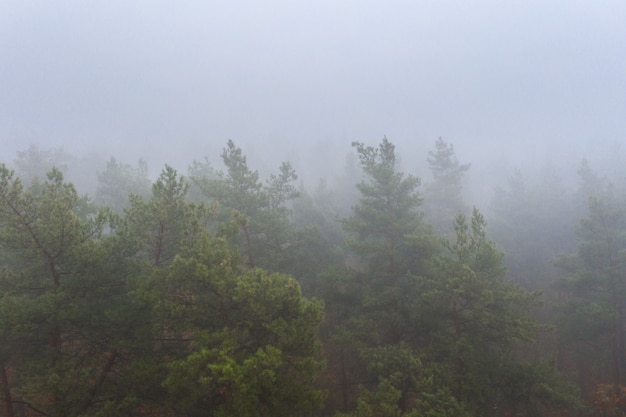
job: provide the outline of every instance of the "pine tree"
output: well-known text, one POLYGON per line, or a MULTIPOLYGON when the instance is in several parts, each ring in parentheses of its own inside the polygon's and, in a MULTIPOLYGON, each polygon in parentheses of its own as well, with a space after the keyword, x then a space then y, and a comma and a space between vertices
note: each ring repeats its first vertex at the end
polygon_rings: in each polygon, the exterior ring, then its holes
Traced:
POLYGON ((428 163, 434 181, 426 185, 424 196, 424 210, 426 219, 434 228, 437 233, 445 235, 454 234, 451 226, 457 213, 465 213, 467 209, 462 194, 464 176, 470 168, 470 164, 460 164, 455 156, 454 146, 439 138, 435 144, 436 151, 429 152, 428 163))
MULTIPOLYGON (((367 368, 372 356, 365 351, 374 352, 378 349, 392 349, 414 331, 411 327, 411 311, 416 295, 413 276, 423 273, 437 247, 428 227, 424 224, 418 211, 420 199, 417 189, 419 182, 417 178, 399 171, 395 147, 386 137, 376 149, 354 141, 365 179, 357 185, 361 197, 350 217, 343 220, 344 229, 348 234, 348 247, 356 256, 347 271, 337 271, 334 278, 341 291, 327 300, 327 313, 338 321, 332 324, 332 348, 335 355, 331 358, 329 367, 336 370, 340 376, 339 392, 342 396, 342 408, 346 410, 353 401, 354 393, 350 387, 368 381, 367 368)), ((400 387, 400 397, 404 398, 406 387, 400 387)), ((369 383, 364 389, 374 388, 375 384, 369 383)))
POLYGON ((356 141, 352 145, 357 151, 365 179, 356 185, 361 195, 358 205, 354 206, 352 215, 343 221, 344 230, 353 236, 348 242, 349 248, 357 255, 363 263, 362 267, 380 283, 392 284, 414 267, 414 257, 409 255, 412 248, 408 236, 422 227, 421 215, 417 212, 421 202, 417 189, 420 183, 418 178, 398 171, 398 164, 395 146, 385 137, 377 148, 366 146, 356 141))
POLYGON ((236 416, 276 416, 309 415, 321 405, 322 393, 313 386, 314 377, 321 368, 318 356, 320 347, 317 338, 317 331, 322 319, 322 303, 303 299, 296 280, 281 274, 269 274, 263 270, 246 268, 223 239, 205 235, 194 246, 186 249, 164 271, 153 276, 146 287, 146 303, 153 307, 155 323, 167 323, 165 344, 183 346, 184 349, 166 349, 175 356, 169 358, 166 377, 163 382, 168 391, 166 405, 177 415, 198 415, 210 411, 211 415, 236 416))
POLYGON ((7 415, 26 413, 26 408, 39 414, 53 416, 87 416, 102 410, 102 402, 119 404, 132 395, 123 389, 116 375, 123 374, 127 364, 124 358, 131 348, 128 338, 135 325, 126 318, 134 312, 126 292, 127 264, 113 249, 114 245, 106 232, 110 217, 106 210, 96 211, 85 198, 78 196, 73 186, 64 181, 60 171, 53 169, 48 175, 48 180, 24 190, 20 181, 4 166, 0 166, 0 244, 3 250, 0 305, 0 333, 2 348, 0 371, 7 415), (14 374, 14 378, 6 378, 9 372, 14 374))
POLYGON ((130 195, 130 208, 125 212, 122 225, 116 232, 125 237, 129 246, 129 250, 134 252, 138 257, 148 260, 152 265, 157 267, 169 264, 184 246, 193 244, 213 216, 213 209, 200 204, 192 203, 186 199, 190 184, 170 166, 166 166, 157 180, 152 186, 152 194, 150 199, 145 199, 139 195, 130 195))
MULTIPOLYGON (((594 367, 605 371, 595 376, 598 380, 613 386, 616 393, 626 382, 625 343, 624 336, 626 297, 626 213, 624 209, 624 197, 610 186, 605 192, 590 200, 588 216, 582 220, 578 229, 578 249, 573 255, 560 257, 557 264, 565 273, 564 279, 559 283, 559 288, 569 294, 569 300, 561 306, 563 314, 559 327, 563 349, 574 353, 578 358, 578 363, 583 367, 579 371, 587 376, 580 384, 586 384, 589 379, 589 373, 594 367)), ((585 391, 593 388, 583 385, 585 391)))
POLYGON ((98 183, 95 198, 96 203, 108 206, 115 211, 120 213, 129 207, 131 194, 147 198, 150 194, 150 182, 148 178, 148 169, 146 161, 140 160, 136 168, 127 164, 119 163, 115 158, 111 158, 107 163, 104 171, 97 173, 98 183))
POLYGON ((292 183, 297 180, 297 175, 289 163, 282 163, 277 174, 271 174, 264 184, 260 178, 258 171, 251 170, 241 148, 236 147, 233 141, 229 140, 222 154, 222 159, 226 168, 226 172, 218 172, 213 175, 210 170, 198 170, 199 165, 195 164, 197 175, 191 178, 194 182, 210 200, 217 203, 223 212, 233 220, 224 229, 245 256, 250 267, 258 266, 273 271, 280 271, 285 251, 289 248, 293 231, 288 218, 287 203, 298 196, 298 191, 292 183), (234 234, 232 230, 233 225, 236 229, 234 234))

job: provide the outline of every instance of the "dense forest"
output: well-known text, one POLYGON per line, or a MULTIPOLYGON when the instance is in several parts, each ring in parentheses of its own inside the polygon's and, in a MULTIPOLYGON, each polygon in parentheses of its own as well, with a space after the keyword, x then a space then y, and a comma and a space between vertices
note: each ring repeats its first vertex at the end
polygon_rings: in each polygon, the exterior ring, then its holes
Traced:
POLYGON ((623 171, 598 173, 586 159, 579 163, 575 182, 564 181, 556 172, 546 172, 537 179, 519 171, 502 182, 485 208, 468 205, 464 188, 473 166, 458 159, 453 145, 439 138, 422 162, 431 174, 423 179, 402 167, 399 150, 385 137, 375 145, 355 142, 343 174, 306 187, 288 161, 266 175, 249 165, 244 151, 228 140, 221 155, 221 167, 205 159, 194 161, 183 174, 168 164, 152 179, 146 161, 129 164, 111 158, 101 168, 87 160, 77 161, 61 150, 28 149, 0 166, 0 416, 99 416, 253 416, 406 417, 626 416, 625 314, 626 294, 626 191, 623 171), (84 175, 76 175, 78 163, 97 172, 97 184, 86 190, 84 175))

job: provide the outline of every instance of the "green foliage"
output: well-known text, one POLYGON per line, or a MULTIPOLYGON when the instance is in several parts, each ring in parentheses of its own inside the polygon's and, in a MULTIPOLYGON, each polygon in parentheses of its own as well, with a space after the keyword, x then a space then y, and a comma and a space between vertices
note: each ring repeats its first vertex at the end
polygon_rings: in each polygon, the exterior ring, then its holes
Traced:
POLYGON ((187 352, 168 365, 168 375, 164 383, 170 393, 171 407, 178 413, 196 415, 207 409, 215 416, 260 416, 264 415, 289 416, 296 412, 308 412, 320 404, 322 393, 312 387, 313 378, 322 367, 316 358, 319 353, 317 329, 322 319, 322 307, 320 303, 302 298, 298 285, 292 278, 278 274, 270 274, 258 269, 249 270, 241 267, 222 240, 205 237, 195 247, 175 259, 166 275, 156 276, 152 288, 156 287, 161 302, 155 306, 157 316, 165 326, 159 331, 173 341, 187 338, 187 352))
MULTIPOLYGON (((146 195, 146 165, 135 168, 111 160, 101 175, 100 203, 107 194, 111 208, 98 208, 66 182, 58 169, 24 187, 11 171, 0 165, 0 397, 8 415, 89 416, 145 415, 243 416, 335 415, 345 417, 415 416, 452 416, 555 415, 558 411, 581 411, 578 393, 564 381, 553 362, 532 362, 524 345, 533 341, 542 326, 529 314, 540 298, 507 279, 503 252, 487 238, 486 221, 478 210, 455 217, 453 239, 438 239, 422 217, 418 178, 400 172, 395 147, 385 137, 376 148, 354 143, 363 176, 356 188, 361 197, 346 220, 336 220, 345 207, 323 183, 313 195, 295 188, 296 173, 287 162, 265 180, 249 167, 242 151, 229 141, 222 155, 226 171, 215 171, 206 160, 189 168, 192 184, 167 165, 146 195), (297 279, 325 302, 303 298, 297 279), (338 223, 350 237, 343 249, 344 237, 338 223), (324 336, 323 350, 317 334, 324 336)), ((565 356, 557 362, 579 361, 581 380, 588 374, 601 379, 614 369, 613 387, 620 381, 623 364, 624 241, 623 199, 617 194, 598 194, 579 230, 580 250, 559 262, 567 275, 559 289, 570 298, 559 310, 558 338, 565 356)), ((452 146, 440 140, 428 159, 437 185, 424 194, 446 207, 459 206, 462 177, 469 167, 456 162, 452 146)), ((520 180, 500 195, 508 233, 537 233, 540 251, 548 247, 539 231, 514 222, 531 220, 544 198, 520 180)), ((553 218, 546 216, 542 227, 559 226, 553 218)), ((568 201, 558 187, 556 191, 554 200, 568 201)), ((595 178, 586 171, 587 193, 595 178)), ((619 403, 602 388, 602 398, 619 403)))
POLYGON ((299 195, 292 183, 298 178, 290 163, 282 163, 278 174, 271 174, 265 185, 261 182, 258 171, 252 171, 248 166, 246 157, 240 149, 230 139, 222 153, 222 159, 226 168, 225 172, 215 172, 211 169, 207 169, 207 164, 194 164, 192 180, 210 200, 216 202, 231 219, 232 221, 222 228, 222 233, 231 237, 236 245, 245 256, 249 267, 259 266, 269 270, 278 271, 277 265, 281 263, 281 258, 290 244, 292 229, 287 216, 289 212, 285 204, 299 195), (236 229, 237 233, 233 233, 233 225, 236 229))
POLYGON ((119 401, 132 393, 119 389, 111 380, 113 374, 123 369, 122 351, 128 355, 130 346, 124 341, 135 326, 126 319, 134 313, 124 292, 126 263, 111 252, 113 242, 104 233, 109 217, 107 210, 94 211, 84 198, 78 196, 72 185, 64 182, 60 171, 53 169, 48 175, 48 180, 25 191, 10 170, 0 166, 0 244, 3 248, 4 271, 0 277, 0 285, 4 290, 0 299, 0 309, 4 318, 0 323, 0 335, 3 343, 1 367, 16 371, 15 387, 3 392, 17 396, 32 409, 45 409, 48 416, 88 415, 98 409, 101 400, 119 401))
POLYGON ((458 399, 473 406, 477 412, 486 413, 498 396, 495 380, 495 372, 501 364, 509 360, 517 343, 532 341, 538 328, 536 321, 529 316, 529 309, 536 302, 538 294, 529 293, 513 283, 505 280, 505 270, 503 266, 503 255, 486 237, 484 217, 474 208, 470 226, 463 214, 458 214, 455 226, 457 236, 455 242, 446 244, 449 254, 441 257, 437 260, 433 274, 419 279, 423 303, 417 307, 417 320, 427 320, 422 324, 428 331, 428 349, 434 360, 446 362, 450 373, 450 388, 458 399))
POLYGON ((352 413, 346 414, 338 413, 336 417, 403 416, 415 417, 420 416, 445 417, 471 416, 466 406, 458 401, 446 385, 437 382, 441 375, 441 371, 431 364, 425 364, 417 354, 405 344, 401 344, 365 350, 363 355, 369 360, 369 371, 378 376, 378 383, 373 391, 362 386, 356 410, 352 413))
MULTIPOLYGON (((354 206, 352 215, 343 221, 344 230, 349 233, 348 247, 358 258, 349 260, 350 271, 340 270, 328 276, 334 278, 338 290, 326 297, 328 314, 336 320, 332 342, 337 353, 330 365, 333 369, 339 369, 344 409, 348 406, 351 385, 387 374, 380 369, 382 356, 391 355, 385 360, 408 360, 406 354, 408 350, 397 344, 403 340, 413 343, 415 330, 410 318, 418 295, 413 275, 423 273, 438 244, 428 228, 423 224, 418 210, 420 199, 416 189, 419 184, 418 178, 398 172, 397 159, 394 145, 385 138, 378 147, 367 147, 358 142, 354 142, 365 178, 357 187, 361 195, 358 205, 354 206), (360 356, 360 361, 353 360, 354 355, 360 356)), ((402 381, 386 381, 391 385, 382 391, 362 389, 357 408, 361 414, 385 412, 389 406, 395 409, 400 405, 393 404, 397 389, 404 402, 409 388, 416 385, 411 376, 403 374, 402 381)), ((414 367, 406 363, 399 367, 411 373, 414 367)), ((393 366, 389 361, 386 366, 393 366)))
POLYGON ((401 396, 400 390, 394 388, 389 381, 382 381, 378 389, 373 392, 366 389, 362 388, 358 403, 357 408, 353 413, 337 413, 334 417, 378 417, 376 416, 394 417, 402 415, 398 408, 397 403, 401 396))
POLYGON ((28 264, 49 279, 48 284, 58 287, 63 275, 69 274, 81 249, 99 237, 108 219, 106 209, 94 214, 86 199, 78 196, 72 184, 63 183, 62 173, 54 168, 48 175, 48 182, 35 186, 29 191, 24 191, 20 179, 14 178, 14 173, 2 165, 0 169, 0 223, 2 235, 1 245, 19 260, 32 259, 28 264))
MULTIPOLYGON (((398 343, 409 331, 410 309, 416 295, 411 275, 421 274, 437 245, 428 228, 422 222, 418 210, 420 199, 416 189, 420 181, 415 177, 398 172, 395 146, 384 137, 378 148, 367 147, 358 142, 352 143, 358 153, 365 179, 357 186, 361 194, 359 204, 353 207, 353 214, 342 222, 345 231, 351 235, 347 242, 349 249, 359 257, 347 264, 355 271, 350 276, 347 291, 351 292, 355 301, 347 325, 352 331, 367 338, 372 343, 398 343)), ((329 303, 329 310, 334 307, 329 303)))
POLYGON ((400 281, 393 286, 394 297, 386 298, 383 292, 378 293, 378 303, 387 302, 388 312, 370 316, 370 311, 381 312, 363 301, 366 309, 353 316, 351 323, 361 323, 364 328, 376 329, 384 323, 388 329, 401 328, 402 342, 395 342, 393 338, 363 339, 369 346, 361 351, 361 356, 368 365, 369 378, 378 380, 377 386, 364 385, 353 416, 381 415, 466 415, 494 415, 494 404, 504 410, 514 407, 529 409, 533 403, 538 415, 547 415, 552 405, 563 406, 572 391, 564 384, 556 384, 553 392, 540 389, 559 379, 548 374, 532 374, 533 389, 526 398, 512 398, 509 388, 519 373, 516 367, 515 350, 519 344, 533 341, 540 325, 529 315, 531 307, 536 305, 539 294, 530 293, 506 279, 502 253, 486 236, 486 223, 481 213, 474 208, 471 220, 467 220, 463 214, 458 214, 455 225, 456 240, 444 243, 445 251, 431 259, 428 270, 406 282, 400 281), (402 320, 397 322, 389 311, 398 313, 402 320))
POLYGON ((271 174, 267 182, 266 188, 268 197, 268 209, 271 211, 287 213, 288 212, 285 206, 287 202, 299 196, 299 192, 292 183, 298 179, 295 171, 288 162, 283 162, 279 168, 279 174, 271 174))
POLYGON ((580 392, 558 372, 554 363, 548 362, 527 363, 520 361, 503 363, 498 370, 497 382, 500 392, 500 400, 499 408, 510 410, 511 415, 520 414, 542 416, 549 415, 558 410, 568 410, 573 413, 583 411, 584 407, 580 398, 580 392))
POLYGON ((210 196, 215 198, 226 206, 234 209, 249 217, 253 216, 257 210, 267 206, 267 197, 263 190, 263 186, 260 181, 258 171, 254 171, 250 170, 247 164, 247 160, 241 149, 235 146, 232 140, 229 140, 222 154, 222 158, 227 171, 219 174, 219 181, 213 185, 212 189, 205 190, 210 196))
POLYGON ((322 393, 313 387, 313 379, 321 367, 317 330, 323 316, 321 303, 304 299, 296 282, 288 276, 242 267, 239 256, 220 238, 210 237, 207 225, 213 211, 186 200, 188 185, 171 167, 166 167, 153 186, 150 201, 134 195, 124 217, 93 209, 56 170, 51 171, 47 181, 25 191, 12 172, 0 166, 0 243, 3 247, 0 306, 1 365, 4 376, 8 369, 19 373, 12 386, 3 386, 3 400, 10 405, 17 400, 50 416, 107 416, 182 410, 189 415, 241 415, 285 415, 308 412, 321 404, 322 393))
POLYGON ((192 245, 208 224, 213 215, 213 210, 201 204, 197 204, 186 200, 189 184, 171 166, 166 166, 157 180, 152 186, 152 195, 149 201, 138 195, 130 195, 130 207, 126 212, 118 233, 125 239, 130 251, 137 254, 140 258, 148 260, 154 266, 169 264, 184 246, 192 245))
POLYGON ((467 406, 457 400, 447 387, 424 391, 417 401, 409 416, 416 417, 471 417, 475 415, 469 411, 467 406))
POLYGON ((406 176, 397 170, 397 157, 394 145, 384 137, 378 148, 368 147, 358 142, 352 143, 358 153, 361 166, 367 179, 356 185, 361 194, 359 204, 353 207, 353 214, 343 221, 344 230, 354 235, 348 242, 349 248, 361 257, 369 271, 382 279, 393 280, 410 270, 412 259, 409 255, 410 249, 406 236, 420 227, 420 217, 416 211, 421 201, 416 189, 419 185, 419 179, 410 175, 406 176))

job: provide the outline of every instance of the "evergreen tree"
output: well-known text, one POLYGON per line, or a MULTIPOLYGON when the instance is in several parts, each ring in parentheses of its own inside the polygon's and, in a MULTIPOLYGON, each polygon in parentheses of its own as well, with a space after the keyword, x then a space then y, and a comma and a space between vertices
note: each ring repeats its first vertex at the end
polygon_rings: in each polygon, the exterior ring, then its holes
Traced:
POLYGON ((470 168, 470 164, 460 164, 456 158, 453 145, 445 142, 440 137, 435 144, 435 151, 429 152, 428 163, 434 181, 426 185, 424 195, 424 203, 423 207, 426 219, 434 228, 437 233, 447 235, 455 233, 450 226, 453 222, 456 215, 467 210, 462 193, 464 176, 470 168))
POLYGON ((269 274, 259 269, 248 269, 241 264, 238 256, 227 247, 225 240, 205 235, 192 246, 185 250, 164 270, 154 274, 145 287, 145 304, 153 306, 154 322, 161 325, 158 331, 169 355, 166 378, 163 382, 168 391, 167 406, 177 415, 242 416, 277 416, 310 415, 321 403, 322 393, 313 387, 313 379, 322 366, 317 358, 319 351, 317 330, 322 318, 321 303, 304 299, 295 280, 280 274, 269 274))
POLYGON ((496 190, 492 204, 493 220, 490 234, 494 240, 507 253, 506 262, 509 275, 517 282, 530 289, 538 289, 547 290, 557 277, 557 272, 552 262, 555 257, 572 250, 575 246, 574 228, 577 214, 571 193, 564 185, 561 179, 552 168, 548 167, 537 181, 531 181, 520 172, 516 172, 509 180, 506 188, 501 187, 496 190))
POLYGON ((322 304, 302 298, 298 284, 290 277, 246 268, 222 238, 211 237, 206 224, 211 211, 184 199, 189 185, 168 166, 154 184, 150 201, 135 196, 122 219, 106 210, 95 211, 86 199, 79 197, 72 186, 64 182, 60 171, 52 170, 47 180, 26 191, 8 168, 0 166, 0 243, 3 247, 0 304, 0 391, 7 415, 88 416, 150 415, 281 416, 308 413, 321 403, 322 393, 312 383, 320 368, 317 330, 322 318, 322 304))
POLYGON ((398 164, 395 146, 385 137, 377 148, 366 146, 358 142, 354 142, 365 178, 357 187, 361 195, 359 202, 353 209, 352 215, 343 221, 344 230, 353 236, 348 242, 348 246, 359 258, 363 267, 378 283, 391 285, 413 268, 415 261, 414 257, 409 255, 412 249, 408 236, 422 227, 421 217, 418 212, 421 200, 416 188, 420 185, 419 179, 411 175, 406 175, 398 171, 398 164))
POLYGON ((130 165, 117 162, 115 158, 111 158, 106 164, 106 170, 97 173, 98 183, 95 196, 96 203, 108 206, 119 213, 130 206, 130 194, 147 198, 150 194, 150 182, 148 178, 148 169, 146 161, 140 160, 136 168, 130 165))
POLYGON ((507 363, 514 361, 513 349, 518 343, 533 341, 538 325, 528 312, 539 294, 529 293, 505 278, 503 255, 486 236, 485 221, 481 213, 474 209, 470 224, 462 213, 458 215, 455 224, 456 240, 446 243, 448 255, 440 256, 431 273, 419 279, 421 293, 420 302, 416 307, 417 319, 425 331, 423 343, 431 360, 444 363, 449 373, 445 380, 448 387, 457 399, 478 415, 492 415, 491 410, 499 397, 498 388, 499 373, 507 363))
POLYGON ((53 169, 48 175, 48 180, 26 190, 12 172, 0 165, 0 240, 3 268, 0 280, 2 291, 0 298, 0 336, 2 340, 0 373, 7 416, 34 412, 38 415, 59 416, 76 416, 103 415, 105 404, 131 404, 133 394, 117 376, 124 373, 127 365, 125 358, 135 345, 129 338, 136 324, 127 320, 134 313, 126 293, 127 263, 114 251, 111 239, 104 233, 109 219, 107 211, 95 211, 85 198, 79 197, 72 185, 64 182, 60 171, 53 169))
POLYGON ((152 186, 152 195, 150 199, 145 199, 139 195, 131 194, 130 199, 130 208, 125 212, 122 225, 117 232, 126 239, 130 249, 140 258, 148 260, 153 266, 162 266, 171 262, 184 246, 193 244, 211 219, 213 215, 213 210, 203 205, 187 201, 186 197, 190 184, 170 166, 166 166, 157 180, 152 186))
POLYGON ((289 247, 292 230, 288 218, 287 203, 299 195, 293 183, 298 177, 289 163, 282 163, 277 174, 271 174, 265 184, 261 181, 258 171, 252 171, 248 166, 246 157, 240 148, 236 147, 231 139, 221 155, 226 168, 226 172, 218 172, 213 176, 209 170, 198 170, 197 164, 195 172, 201 175, 191 177, 194 182, 210 200, 216 202, 232 219, 231 226, 235 225, 240 233, 236 233, 233 237, 237 246, 246 257, 249 267, 259 266, 274 271, 280 271, 280 264, 284 265, 282 258, 289 247), (202 174, 210 174, 210 178, 202 174))
POLYGON ((357 187, 362 195, 359 204, 353 207, 353 215, 343 221, 344 230, 351 236, 347 241, 348 247, 357 255, 354 278, 356 280, 354 289, 360 298, 361 311, 360 320, 363 326, 369 327, 370 337, 384 343, 396 343, 400 341, 406 320, 406 302, 410 294, 410 274, 419 274, 432 251, 433 244, 427 241, 421 253, 416 250, 415 235, 429 235, 429 230, 425 227, 417 210, 421 201, 417 191, 419 181, 416 177, 398 172, 396 147, 384 137, 378 148, 366 146, 358 142, 352 143, 358 153, 365 178, 357 187))
MULTIPOLYGON (((327 301, 328 314, 334 318, 331 348, 335 355, 329 361, 329 367, 339 374, 339 391, 341 395, 342 409, 347 409, 353 401, 354 393, 352 388, 369 380, 367 369, 371 357, 366 351, 372 352, 376 349, 391 349, 412 333, 411 314, 412 305, 417 295, 412 276, 423 272, 437 247, 428 227, 422 222, 418 209, 420 200, 417 190, 419 181, 416 177, 399 172, 395 146, 385 138, 377 148, 354 142, 365 178, 357 187, 361 194, 359 204, 354 206, 352 215, 343 221, 344 228, 350 237, 347 242, 349 248, 357 257, 349 262, 350 270, 331 273, 338 290, 327 301)), ((377 384, 370 382, 363 389, 372 388, 377 384)), ((406 392, 406 387, 401 389, 401 398, 406 392)))
POLYGON ((284 271, 289 273, 298 278, 305 294, 312 294, 319 298, 328 290, 332 291, 332 284, 328 283, 322 278, 329 270, 342 266, 345 254, 344 237, 339 218, 339 208, 335 204, 333 192, 328 189, 326 182, 322 179, 314 193, 310 194, 302 186, 299 192, 299 197, 293 200, 291 220, 296 230, 288 255, 284 271))
POLYGON ((60 148, 43 150, 32 144, 28 149, 17 152, 17 158, 13 161, 16 173, 20 178, 23 184, 30 186, 34 181, 41 182, 45 181, 49 172, 54 168, 65 174, 68 169, 68 165, 72 158, 60 148))
POLYGON ((590 199, 589 216, 582 220, 577 231, 579 242, 578 249, 573 255, 560 257, 558 264, 565 273, 564 279, 558 284, 558 288, 568 294, 568 300, 561 306, 562 316, 559 324, 562 354, 575 355, 579 373, 586 376, 581 382, 582 388, 588 392, 594 388, 587 385, 590 373, 594 374, 596 380, 613 386, 617 393, 625 383, 626 373, 624 338, 624 312, 626 301, 626 215, 624 209, 624 196, 610 186, 603 195, 590 199), (599 373, 594 373, 592 369, 599 369, 599 373))

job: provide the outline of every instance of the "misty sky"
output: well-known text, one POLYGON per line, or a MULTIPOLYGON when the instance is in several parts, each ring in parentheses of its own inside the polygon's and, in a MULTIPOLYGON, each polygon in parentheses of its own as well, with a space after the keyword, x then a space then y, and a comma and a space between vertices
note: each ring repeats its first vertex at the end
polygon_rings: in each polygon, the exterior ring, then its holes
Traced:
POLYGON ((429 150, 438 136, 452 142, 466 160, 485 150, 512 158, 521 153, 537 158, 558 146, 564 154, 587 151, 600 143, 622 143, 626 135, 626 1, 525 0, 521 1, 243 1, 125 1, 1 0, 0 5, 0 141, 4 161, 32 143, 44 148, 61 147, 72 154, 97 150, 109 154, 188 162, 223 148, 228 138, 251 152, 273 151, 302 158, 323 146, 335 146, 340 153, 348 152, 352 140, 375 144, 385 135, 404 152, 429 150))

